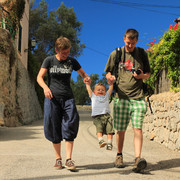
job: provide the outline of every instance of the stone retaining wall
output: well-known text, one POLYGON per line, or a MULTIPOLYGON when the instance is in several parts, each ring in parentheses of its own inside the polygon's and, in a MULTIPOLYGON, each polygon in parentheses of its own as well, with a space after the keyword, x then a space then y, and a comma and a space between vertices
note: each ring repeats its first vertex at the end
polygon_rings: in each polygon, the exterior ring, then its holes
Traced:
POLYGON ((151 114, 149 108, 144 121, 143 131, 145 136, 151 140, 153 140, 165 146, 170 149, 180 152, 180 93, 166 92, 167 93, 162 93, 157 95, 153 95, 150 99, 151 105, 153 110, 153 114, 151 114))

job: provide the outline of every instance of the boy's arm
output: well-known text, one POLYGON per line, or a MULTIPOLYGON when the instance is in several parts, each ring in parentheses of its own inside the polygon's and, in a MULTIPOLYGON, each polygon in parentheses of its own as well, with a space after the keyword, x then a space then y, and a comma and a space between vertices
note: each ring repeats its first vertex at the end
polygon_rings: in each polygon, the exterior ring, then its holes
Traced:
POLYGON ((92 94, 91 86, 90 88, 90 83, 86 83, 86 88, 88 92, 89 96, 90 98, 92 94))
POLYGON ((113 89, 113 83, 110 83, 109 85, 109 89, 108 90, 109 96, 111 96, 113 89))

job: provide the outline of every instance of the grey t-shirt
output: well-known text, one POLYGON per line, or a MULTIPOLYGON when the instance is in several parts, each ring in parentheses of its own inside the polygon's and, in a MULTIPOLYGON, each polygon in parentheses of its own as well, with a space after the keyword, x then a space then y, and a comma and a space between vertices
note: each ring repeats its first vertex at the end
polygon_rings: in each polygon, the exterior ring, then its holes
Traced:
POLYGON ((73 98, 73 93, 71 88, 70 85, 71 74, 73 70, 78 71, 81 67, 77 60, 73 58, 69 57, 65 60, 63 60, 59 61, 56 57, 55 54, 54 56, 50 56, 46 58, 43 62, 41 67, 44 68, 48 69, 47 73, 48 75, 48 83, 49 87, 52 92, 53 96, 59 98, 73 98))
MULTIPOLYGON (((126 52, 124 51, 124 47, 121 47, 122 50, 121 63, 119 63, 118 68, 118 77, 116 81, 118 86, 116 94, 116 97, 124 99, 136 99, 144 97, 142 85, 143 83, 142 79, 137 79, 132 75, 131 70, 133 68, 135 68, 137 71, 138 68, 143 70, 144 73, 150 72, 150 68, 147 54, 144 50, 144 56, 142 56, 146 59, 141 59, 140 51, 139 48, 135 47, 134 51, 132 53, 126 52), (125 56, 125 60, 124 58, 125 56)), ((111 72, 112 75, 113 73, 115 63, 116 55, 116 51, 113 51, 110 55, 104 71, 107 72, 111 72)))

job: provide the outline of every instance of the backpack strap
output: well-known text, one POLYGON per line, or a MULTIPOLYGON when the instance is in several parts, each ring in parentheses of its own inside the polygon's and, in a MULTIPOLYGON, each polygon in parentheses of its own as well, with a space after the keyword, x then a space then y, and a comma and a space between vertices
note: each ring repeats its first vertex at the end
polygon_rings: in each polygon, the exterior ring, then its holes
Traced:
POLYGON ((114 74, 117 80, 118 74, 118 70, 119 64, 121 61, 122 52, 121 47, 117 47, 119 48, 116 48, 116 56, 114 70, 114 74))
POLYGON ((145 53, 143 48, 138 47, 138 52, 139 50, 140 57, 143 63, 144 66, 144 61, 146 57, 145 58, 145 53))

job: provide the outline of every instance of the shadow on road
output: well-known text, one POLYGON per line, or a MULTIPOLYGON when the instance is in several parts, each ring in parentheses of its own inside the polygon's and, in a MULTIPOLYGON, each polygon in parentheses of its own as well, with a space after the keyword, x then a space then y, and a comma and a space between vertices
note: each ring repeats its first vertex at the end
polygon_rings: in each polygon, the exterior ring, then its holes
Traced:
POLYGON ((147 168, 148 171, 152 171, 165 170, 173 168, 180 167, 180 158, 176 158, 178 159, 172 159, 161 161, 157 162, 159 163, 153 164, 149 164, 147 168))
POLYGON ((0 130, 0 141, 4 141, 17 140, 34 139, 37 139, 36 135, 41 134, 40 130, 41 132, 43 129, 43 122, 42 120, 40 121, 33 122, 33 124, 32 125, 28 125, 17 127, 1 127, 0 130))

